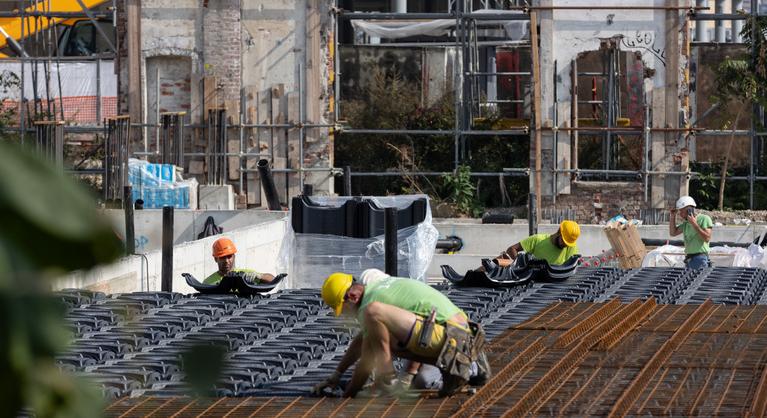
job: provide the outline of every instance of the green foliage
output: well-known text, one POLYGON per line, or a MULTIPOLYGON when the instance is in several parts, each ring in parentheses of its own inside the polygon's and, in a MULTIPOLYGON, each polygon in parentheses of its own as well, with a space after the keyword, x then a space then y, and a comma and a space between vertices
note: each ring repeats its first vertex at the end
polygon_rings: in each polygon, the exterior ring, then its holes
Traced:
POLYGON ((476 186, 472 183, 470 166, 462 165, 452 174, 443 176, 443 183, 448 195, 448 200, 455 204, 456 209, 461 213, 474 217, 481 216, 484 209, 481 204, 476 198, 476 186))
POLYGON ((63 308, 45 292, 49 287, 48 279, 74 269, 84 269, 113 260, 120 255, 122 246, 108 223, 95 209, 95 200, 87 191, 34 155, 12 144, 0 142, 0 215, 5 221, 0 229, 0 362, 0 401, 4 416, 16 416, 21 407, 31 407, 39 417, 67 416, 78 417, 100 415, 102 404, 97 390, 58 370, 52 356, 64 349, 70 337, 62 324, 63 308))
MULTIPOLYGON (((453 172, 455 158, 453 135, 383 134, 345 134, 341 132, 334 140, 335 165, 339 167, 350 165, 353 172, 368 171, 388 171, 400 173, 402 176, 370 176, 354 178, 353 189, 354 194, 381 195, 403 193, 426 193, 437 201, 451 198, 452 189, 448 190, 445 180, 454 176, 433 177, 415 176, 408 174, 416 171, 453 172)), ((455 122, 454 95, 450 92, 429 105, 421 103, 420 86, 406 82, 395 72, 387 72, 375 67, 371 82, 359 99, 350 101, 342 107, 342 116, 352 128, 367 129, 453 130, 455 122)), ((468 160, 463 162, 469 171, 500 171, 505 167, 529 165, 529 139, 488 136, 465 139, 468 160)), ((482 178, 482 187, 475 186, 475 198, 479 201, 475 207, 525 203, 528 186, 527 178, 507 178, 502 186, 497 178, 482 178)), ((482 122, 489 129, 496 120, 491 117, 482 122)), ((479 210, 467 210, 466 215, 477 216, 479 210)))

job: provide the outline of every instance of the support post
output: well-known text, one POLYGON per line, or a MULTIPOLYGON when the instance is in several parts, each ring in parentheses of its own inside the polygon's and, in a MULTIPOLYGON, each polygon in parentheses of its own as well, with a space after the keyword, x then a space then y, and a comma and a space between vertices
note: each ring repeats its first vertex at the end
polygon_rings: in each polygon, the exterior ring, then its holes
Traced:
POLYGON ((131 255, 135 253, 135 233, 134 210, 132 198, 132 187, 129 185, 124 187, 123 204, 125 220, 125 231, 126 255, 131 255))
POLYGON ((344 192, 344 196, 352 196, 351 172, 351 167, 347 165, 348 166, 344 166, 343 171, 344 192))
POLYGON ((269 161, 265 159, 260 159, 257 164, 257 168, 259 173, 261 182, 267 202, 268 210, 281 210, 281 206, 279 201, 279 197, 269 165, 269 161))
POLYGON ((170 206, 163 206, 163 213, 162 247, 161 290, 164 292, 172 292, 173 258, 173 241, 174 207, 170 206))
POLYGON ((398 274, 397 256, 398 250, 397 236, 398 226, 398 209, 395 207, 387 207, 385 210, 385 232, 384 236, 385 254, 385 272, 390 275, 395 276, 398 274))
POLYGON ((528 209, 528 219, 529 235, 537 234, 537 218, 536 214, 537 210, 536 205, 536 196, 533 192, 529 194, 528 209))
POLYGON ((534 98, 533 104, 534 110, 534 127, 535 157, 535 192, 534 196, 536 200, 535 205, 536 219, 540 219, 541 179, 542 156, 541 152, 541 93, 540 70, 538 41, 537 16, 537 11, 530 11, 530 18, 531 46, 532 55, 533 94, 534 98))

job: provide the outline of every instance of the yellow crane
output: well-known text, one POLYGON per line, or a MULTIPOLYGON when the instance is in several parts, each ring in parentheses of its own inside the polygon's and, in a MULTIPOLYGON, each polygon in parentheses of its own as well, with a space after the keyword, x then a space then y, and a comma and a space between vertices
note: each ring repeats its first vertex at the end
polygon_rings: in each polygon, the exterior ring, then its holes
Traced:
POLYGON ((25 37, 31 36, 38 32, 48 29, 54 25, 61 24, 70 25, 84 18, 52 17, 44 17, 34 16, 38 13, 73 13, 82 12, 96 7, 108 2, 110 0, 48 0, 37 2, 32 6, 26 8, 24 13, 28 16, 24 18, 18 17, 10 17, 0 18, 0 39, 0 49, 4 48, 14 41, 18 41, 25 37))

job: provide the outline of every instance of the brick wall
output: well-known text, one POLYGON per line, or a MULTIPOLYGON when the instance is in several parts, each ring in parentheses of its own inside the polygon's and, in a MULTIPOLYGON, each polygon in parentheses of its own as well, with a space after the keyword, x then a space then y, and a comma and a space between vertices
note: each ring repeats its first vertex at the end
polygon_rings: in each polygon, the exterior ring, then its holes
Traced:
POLYGON ((219 93, 219 99, 226 101, 240 101, 240 89, 242 82, 241 65, 242 43, 241 45, 240 0, 218 0, 216 1, 204 2, 203 27, 203 59, 205 76, 215 76, 221 89, 219 93))
POLYGON ((606 220, 620 212, 626 216, 639 217, 639 210, 645 208, 643 182, 589 182, 571 182, 571 194, 557 196, 556 205, 552 205, 551 199, 547 197, 542 198, 542 207, 554 207, 559 210, 569 209, 575 212, 576 221, 586 223, 597 223, 602 220, 606 220))

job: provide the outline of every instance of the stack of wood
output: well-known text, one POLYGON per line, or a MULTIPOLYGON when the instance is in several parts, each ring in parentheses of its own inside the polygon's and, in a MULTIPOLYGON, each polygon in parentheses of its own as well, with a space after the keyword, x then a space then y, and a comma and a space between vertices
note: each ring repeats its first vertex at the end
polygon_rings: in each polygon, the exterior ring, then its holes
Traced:
POLYGON ((618 258, 620 267, 626 269, 637 268, 641 267, 643 259, 647 252, 646 248, 643 243, 640 236, 636 225, 627 223, 611 222, 603 229, 615 254, 618 258))

